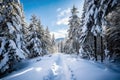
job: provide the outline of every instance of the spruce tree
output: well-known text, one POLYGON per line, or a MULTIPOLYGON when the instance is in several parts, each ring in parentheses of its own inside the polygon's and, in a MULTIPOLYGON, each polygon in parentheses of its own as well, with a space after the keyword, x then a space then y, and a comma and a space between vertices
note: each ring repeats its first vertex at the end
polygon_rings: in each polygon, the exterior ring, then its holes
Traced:
POLYGON ((105 54, 110 57, 109 58, 109 59, 115 62, 119 62, 120 60, 120 14, 119 16, 120 12, 120 2, 118 2, 116 6, 110 11, 111 12, 106 15, 106 19, 107 23, 105 31, 106 36, 105 39, 106 37, 107 46, 107 50, 109 50, 109 54, 105 54))
POLYGON ((53 33, 51 41, 52 45, 52 53, 58 52, 55 50, 57 49, 56 46, 57 48, 54 35, 53 33))
POLYGON ((44 33, 44 39, 46 50, 51 53, 52 51, 52 46, 51 48, 52 45, 50 32, 48 28, 49 27, 47 27, 44 33))
POLYGON ((66 49, 64 50, 68 50, 70 51, 66 51, 64 52, 71 53, 79 53, 79 43, 77 37, 78 39, 78 31, 80 24, 80 19, 77 14, 78 12, 76 7, 74 5, 73 8, 71 10, 72 16, 70 17, 69 24, 68 37, 69 41, 68 39, 67 42, 65 44, 65 48, 69 47, 68 48, 70 49, 66 49), (67 47, 67 45, 68 45, 68 46, 67 47), (70 45, 72 46, 69 46, 70 45))
POLYGON ((31 22, 31 24, 30 24, 28 29, 29 31, 27 35, 27 48, 29 51, 29 57, 31 58, 39 56, 42 54, 42 47, 41 49, 42 44, 40 38, 39 39, 40 36, 38 32, 39 31, 38 26, 39 28, 38 24, 38 20, 36 16, 34 15, 32 15, 31 22))
POLYGON ((93 59, 96 60, 96 61, 100 59, 102 63, 105 58, 105 54, 104 50, 108 47, 104 44, 108 42, 105 41, 106 38, 105 37, 104 31, 105 33, 106 23, 107 23, 105 18, 108 13, 110 13, 111 10, 115 7, 117 2, 116 1, 118 0, 98 0, 100 1, 94 0, 85 0, 85 6, 84 4, 85 12, 86 13, 82 13, 85 15, 83 24, 82 29, 82 34, 79 39, 80 39, 80 41, 82 45, 80 50, 83 50, 79 52, 81 52, 81 55, 83 52, 83 55, 86 54, 86 57, 91 59, 95 58, 93 59))
POLYGON ((41 45, 42 51, 41 55, 43 56, 43 55, 47 54, 47 53, 46 45, 47 47, 46 43, 45 39, 46 41, 45 36, 45 31, 43 27, 43 25, 42 25, 40 20, 38 20, 38 25, 37 29, 38 37, 41 41, 41 45))
POLYGON ((0 74, 7 72, 9 72, 13 70, 13 65, 17 62, 18 62, 22 59, 24 59, 26 54, 24 52, 22 49, 23 41, 23 35, 22 33, 23 27, 22 23, 23 25, 24 18, 23 18, 24 16, 21 4, 20 4, 19 0, 12 1, 8 0, 3 0, 0 4, 1 4, 0 7, 1 7, 0 14, 0 28, 1 26, 0 31, 0 74))

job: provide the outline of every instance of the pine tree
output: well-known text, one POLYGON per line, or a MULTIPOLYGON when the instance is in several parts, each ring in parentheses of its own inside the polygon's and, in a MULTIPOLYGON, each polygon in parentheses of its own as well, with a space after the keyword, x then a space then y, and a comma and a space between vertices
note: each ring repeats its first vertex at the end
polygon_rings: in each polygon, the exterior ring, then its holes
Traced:
POLYGON ((46 49, 48 52, 52 52, 52 48, 51 45, 52 47, 51 37, 48 27, 47 27, 44 34, 45 34, 44 39, 46 49))
POLYGON ((31 25, 30 23, 28 30, 29 28, 29 31, 27 37, 27 49, 28 49, 30 54, 29 55, 30 58, 36 57, 41 55, 42 53, 42 47, 41 49, 42 44, 40 38, 41 37, 38 32, 39 31, 38 26, 39 28, 38 23, 38 21, 36 16, 34 14, 31 19, 31 25))
POLYGON ((67 47, 71 49, 65 49, 66 50, 70 50, 68 51, 64 51, 69 53, 73 52, 74 53, 79 53, 79 43, 77 37, 78 39, 78 31, 80 24, 80 19, 77 15, 78 12, 76 7, 74 5, 73 8, 71 10, 72 16, 70 17, 69 24, 70 27, 68 31, 68 36, 69 40, 67 40, 66 45, 65 47, 68 48, 67 47), (67 46, 67 45, 71 45, 72 46, 67 46), (73 50, 73 51, 72 52, 72 50, 73 50))
POLYGON ((45 31, 43 27, 43 25, 42 25, 40 20, 38 20, 38 28, 37 29, 38 37, 41 41, 42 55, 41 53, 42 56, 48 53, 48 50, 46 48, 47 44, 46 43, 45 35, 45 31))
POLYGON ((112 11, 111 9, 111 12, 106 15, 106 19, 107 23, 105 31, 107 44, 107 49, 109 50, 109 54, 106 55, 109 56, 109 59, 114 61, 115 62, 119 62, 120 60, 120 14, 119 16, 120 12, 120 5, 119 7, 120 3, 120 2, 116 5, 115 9, 114 7, 112 11))
POLYGON ((82 29, 82 34, 80 38, 79 38, 81 43, 82 43, 81 49, 82 47, 82 52, 80 51, 81 53, 85 53, 83 55, 85 54, 88 58, 92 58, 93 60, 93 58, 97 61, 99 58, 98 58, 100 55, 100 61, 101 59, 102 63, 105 58, 105 56, 104 49, 107 48, 103 46, 105 46, 105 41, 104 43, 105 39, 104 30, 105 23, 106 25, 105 17, 112 9, 115 5, 116 4, 116 0, 98 0, 100 1, 94 0, 85 0, 85 5, 84 5, 86 10, 85 11, 84 15, 85 15, 83 24, 82 29))
POLYGON ((22 31, 23 27, 22 24, 24 23, 21 21, 24 21, 23 17, 23 13, 21 5, 19 1, 19 0, 12 1, 8 0, 3 0, 0 4, 1 4, 0 7, 1 11, 0 12, 0 28, 1 26, 0 31, 0 74, 7 72, 9 72, 13 70, 13 65, 17 62, 21 60, 23 58, 25 58, 25 54, 23 50, 22 51, 23 37, 22 31))
POLYGON ((64 51, 64 41, 62 40, 60 40, 57 45, 58 47, 58 52, 62 53, 66 51, 69 51, 67 50, 64 51))
POLYGON ((52 45, 52 53, 58 52, 57 51, 56 52, 57 48, 54 35, 53 33, 51 41, 52 45))

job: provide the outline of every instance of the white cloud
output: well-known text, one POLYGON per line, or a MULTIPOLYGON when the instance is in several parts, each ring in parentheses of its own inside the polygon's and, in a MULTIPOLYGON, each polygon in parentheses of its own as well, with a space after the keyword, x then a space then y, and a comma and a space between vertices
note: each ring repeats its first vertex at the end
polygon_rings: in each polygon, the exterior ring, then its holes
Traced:
POLYGON ((61 11, 61 8, 59 8, 58 7, 57 12, 61 11))
POLYGON ((57 17, 58 18, 56 22, 57 25, 68 25, 69 17, 71 12, 69 11, 71 11, 70 8, 66 8, 68 9, 62 10, 60 11, 57 17))
POLYGON ((55 39, 60 38, 64 38, 67 34, 67 30, 57 30, 59 31, 51 32, 51 36, 53 33, 55 37, 55 39))
POLYGON ((70 8, 68 8, 60 12, 58 16, 60 17, 68 15, 67 16, 70 14, 70 8))
POLYGON ((68 25, 69 18, 68 17, 64 17, 66 18, 59 19, 56 24, 59 25, 63 24, 64 25, 68 25))

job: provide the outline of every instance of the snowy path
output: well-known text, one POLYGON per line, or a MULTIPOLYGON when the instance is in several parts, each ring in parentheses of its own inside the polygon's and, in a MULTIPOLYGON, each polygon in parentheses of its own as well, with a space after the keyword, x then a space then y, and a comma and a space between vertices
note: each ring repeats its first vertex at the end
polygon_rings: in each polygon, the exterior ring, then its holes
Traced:
POLYGON ((115 72, 100 64, 85 60, 76 58, 72 56, 68 55, 60 54, 55 54, 51 56, 46 56, 42 58, 41 59, 40 61, 37 57, 34 62, 33 64, 33 61, 31 61, 29 66, 21 70, 17 71, 6 77, 1 80, 120 80, 120 73, 115 72))

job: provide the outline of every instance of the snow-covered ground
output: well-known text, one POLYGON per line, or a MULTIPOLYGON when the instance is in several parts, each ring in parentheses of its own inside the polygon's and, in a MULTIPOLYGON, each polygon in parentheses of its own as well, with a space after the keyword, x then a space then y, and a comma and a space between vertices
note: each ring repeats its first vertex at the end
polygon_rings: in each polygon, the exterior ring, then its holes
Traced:
POLYGON ((120 80, 120 73, 112 70, 103 65, 104 64, 97 63, 90 61, 85 60, 78 58, 77 58, 74 56, 67 55, 58 53, 58 54, 49 55, 42 57, 36 58, 32 60, 26 61, 26 63, 28 63, 30 64, 25 67, 24 68, 25 63, 23 65, 23 69, 21 69, 17 71, 12 73, 6 77, 1 79, 4 80, 120 80))

